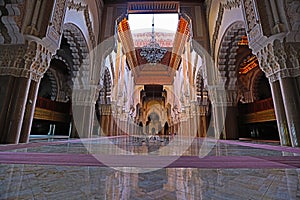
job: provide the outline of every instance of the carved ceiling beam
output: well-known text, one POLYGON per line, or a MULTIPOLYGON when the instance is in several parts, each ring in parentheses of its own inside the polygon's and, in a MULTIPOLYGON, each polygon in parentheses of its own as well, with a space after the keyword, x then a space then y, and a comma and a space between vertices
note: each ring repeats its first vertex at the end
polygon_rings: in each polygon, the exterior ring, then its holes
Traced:
POLYGON ((124 52, 127 58, 127 62, 128 62, 130 68, 132 69, 138 66, 138 62, 136 53, 132 36, 130 29, 129 23, 127 19, 125 17, 118 25, 118 35, 122 45, 123 49, 124 52))
POLYGON ((190 38, 191 28, 191 24, 188 20, 181 16, 179 20, 177 31, 175 35, 174 42, 172 50, 172 54, 170 60, 169 66, 174 69, 175 69, 176 71, 179 66, 181 59, 181 55, 182 55, 184 51, 184 47, 186 43, 190 38))
POLYGON ((154 1, 152 2, 128 2, 128 12, 129 14, 138 13, 178 13, 179 11, 180 5, 179 7, 179 2, 175 1, 154 1))

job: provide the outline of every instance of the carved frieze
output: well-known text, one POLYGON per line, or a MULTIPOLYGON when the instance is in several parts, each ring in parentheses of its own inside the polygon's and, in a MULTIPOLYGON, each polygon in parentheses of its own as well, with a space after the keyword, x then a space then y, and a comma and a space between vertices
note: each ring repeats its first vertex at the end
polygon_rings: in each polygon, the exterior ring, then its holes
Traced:
POLYGON ((256 4, 254 0, 243 0, 242 2, 243 8, 243 12, 246 23, 246 29, 248 36, 249 44, 250 46, 256 41, 263 35, 262 31, 259 17, 256 4))

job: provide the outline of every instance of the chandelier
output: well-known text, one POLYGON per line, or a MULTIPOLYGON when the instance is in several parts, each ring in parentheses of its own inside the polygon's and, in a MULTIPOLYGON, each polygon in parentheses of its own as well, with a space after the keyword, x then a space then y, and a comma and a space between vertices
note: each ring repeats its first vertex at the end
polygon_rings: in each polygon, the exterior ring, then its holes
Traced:
POLYGON ((151 64, 155 64, 161 61, 162 57, 163 58, 167 51, 167 49, 163 48, 161 48, 159 44, 156 42, 154 30, 154 15, 153 13, 152 24, 152 33, 150 43, 143 47, 142 48, 140 54, 140 56, 147 60, 147 62, 151 64))

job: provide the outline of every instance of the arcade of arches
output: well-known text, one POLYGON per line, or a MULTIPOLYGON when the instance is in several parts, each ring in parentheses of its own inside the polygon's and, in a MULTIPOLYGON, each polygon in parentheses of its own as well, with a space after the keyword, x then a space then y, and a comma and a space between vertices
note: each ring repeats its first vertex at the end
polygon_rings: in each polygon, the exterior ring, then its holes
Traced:
POLYGON ((299 39, 298 20, 297 1, 287 1, 274 10, 273 4, 268 1, 254 4, 250 1, 231 1, 218 3, 218 1, 144 2, 135 3, 123 1, 87 1, 61 0, 44 2, 35 7, 28 1, 3 1, 1 5, 2 10, 0 39, 1 45, 1 69, 0 73, 1 89, 1 143, 26 143, 33 135, 64 135, 70 137, 110 136, 128 134, 187 134, 181 130, 191 130, 197 137, 206 137, 209 126, 214 129, 211 136, 218 139, 234 139, 245 138, 275 140, 286 146, 299 146, 300 115, 299 110, 299 39), (151 33, 132 33, 127 18, 129 13, 178 13, 178 27, 174 34, 161 31, 153 33, 159 45, 167 51, 160 60, 152 62, 141 56, 142 46, 150 42, 151 33), (213 89, 216 85, 224 94, 213 89), (224 109, 220 120, 219 108, 224 109), (216 5, 219 10, 213 9, 216 5))
POLYGON ((295 199, 300 197, 299 171, 300 121, 300 0, 193 0, 166 1, 134 0, 0 0, 0 155, 1 183, 8 181, 0 189, 0 199, 70 199, 73 195, 81 199, 131 199, 295 199), (177 30, 169 31, 155 28, 155 22, 149 25, 149 30, 133 31, 129 15, 134 14, 161 14, 176 13, 177 30), (147 173, 127 173, 130 167, 145 169, 153 168, 161 170, 147 173), (100 154, 110 162, 96 162, 96 155, 100 154), (168 159, 173 161, 161 166, 168 159), (127 150, 117 154, 120 149, 127 150), (109 147, 110 142, 116 146, 109 147))

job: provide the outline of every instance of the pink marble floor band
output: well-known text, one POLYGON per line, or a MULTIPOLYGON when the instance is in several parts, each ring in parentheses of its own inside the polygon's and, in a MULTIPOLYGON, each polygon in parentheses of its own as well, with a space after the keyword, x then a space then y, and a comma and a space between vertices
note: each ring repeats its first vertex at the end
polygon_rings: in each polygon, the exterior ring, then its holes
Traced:
POLYGON ((258 157, 250 156, 209 156, 201 158, 197 156, 182 156, 177 159, 172 156, 159 156, 149 155, 145 156, 137 155, 108 155, 76 154, 54 153, 35 153, 13 152, 0 152, 0 164, 27 164, 50 165, 80 166, 96 166, 103 167, 107 166, 116 167, 130 167, 153 168, 160 168, 162 167, 175 168, 245 168, 249 169, 262 168, 300 168, 300 156, 286 156, 282 157, 278 156, 256 156, 258 157), (163 165, 169 160, 171 164, 165 166, 163 165), (102 163, 101 160, 105 160, 105 163, 102 163))

